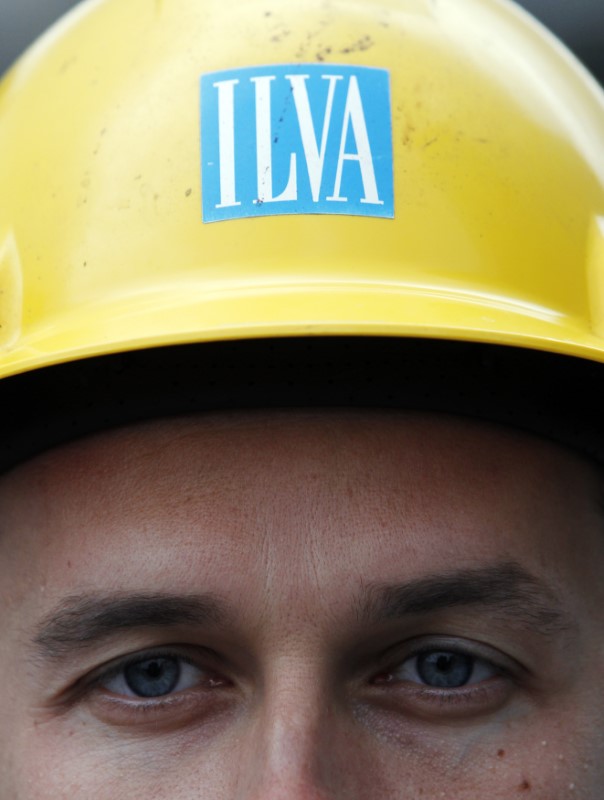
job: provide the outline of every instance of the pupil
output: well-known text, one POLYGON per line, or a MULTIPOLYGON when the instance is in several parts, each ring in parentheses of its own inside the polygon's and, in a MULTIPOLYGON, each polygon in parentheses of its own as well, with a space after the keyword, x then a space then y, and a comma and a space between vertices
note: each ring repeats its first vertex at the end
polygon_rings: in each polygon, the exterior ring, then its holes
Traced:
POLYGON ((429 686, 441 688, 459 688, 467 684, 473 672, 474 660, 471 656, 448 652, 432 652, 418 656, 417 667, 418 673, 423 682, 429 686))
POLYGON ((159 697, 173 692, 178 683, 180 676, 180 666, 177 658, 161 657, 142 661, 129 665, 125 670, 124 675, 127 685, 133 693, 141 697, 159 697))

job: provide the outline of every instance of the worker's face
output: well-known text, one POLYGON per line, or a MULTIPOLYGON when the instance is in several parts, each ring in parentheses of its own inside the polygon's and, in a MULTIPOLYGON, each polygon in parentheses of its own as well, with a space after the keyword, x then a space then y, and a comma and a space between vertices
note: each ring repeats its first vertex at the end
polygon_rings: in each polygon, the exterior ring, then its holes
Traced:
POLYGON ((592 468, 558 447, 524 436, 470 423, 420 416, 322 413, 240 416, 161 423, 100 436, 47 454, 6 476, 0 484, 0 796, 8 800, 152 798, 222 800, 463 800, 601 798, 604 773, 604 527, 599 480, 592 468))

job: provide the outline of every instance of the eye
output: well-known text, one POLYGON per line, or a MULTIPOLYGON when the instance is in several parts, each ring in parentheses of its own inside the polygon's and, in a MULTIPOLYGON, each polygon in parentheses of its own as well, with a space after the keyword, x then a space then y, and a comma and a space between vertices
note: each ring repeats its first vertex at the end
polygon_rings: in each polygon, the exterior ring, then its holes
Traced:
POLYGON ((387 656, 391 666, 372 677, 371 684, 380 692, 376 697, 390 709, 406 715, 414 715, 419 719, 434 721, 456 719, 471 720, 497 711, 514 698, 523 685, 523 667, 503 653, 490 646, 475 641, 444 636, 440 637, 425 637, 403 643, 392 650, 387 656))
POLYGON ((130 660, 124 664, 116 666, 108 676, 101 676, 96 685, 117 695, 134 698, 158 698, 193 688, 203 682, 213 681, 204 670, 185 660, 182 656, 171 654, 147 654, 135 660, 130 660))
POLYGON ((506 680, 518 679, 522 672, 522 667, 502 652, 479 642, 447 636, 423 637, 409 641, 392 649, 386 657, 390 665, 373 679, 373 683, 379 685, 390 684, 451 693, 463 690, 467 691, 491 684, 497 679, 506 680))
POLYGON ((187 645, 175 645, 171 647, 135 652, 107 663, 80 679, 66 694, 63 702, 68 707, 82 705, 99 720, 117 728, 126 728, 142 734, 158 734, 168 729, 173 730, 191 724, 218 718, 236 703, 239 696, 234 682, 228 676, 229 669, 213 651, 187 645))
POLYGON ((442 689, 456 689, 488 680, 501 674, 502 670, 484 659, 471 654, 443 649, 435 649, 421 652, 409 658, 399 667, 391 671, 389 675, 390 681, 407 681, 421 684, 428 687, 442 689))

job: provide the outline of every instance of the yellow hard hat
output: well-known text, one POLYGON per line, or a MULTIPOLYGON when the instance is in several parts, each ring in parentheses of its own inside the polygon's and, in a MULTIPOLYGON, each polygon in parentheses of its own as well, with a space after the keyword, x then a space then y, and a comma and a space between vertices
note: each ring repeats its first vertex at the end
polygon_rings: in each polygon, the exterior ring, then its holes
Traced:
MULTIPOLYGON (((100 356, 196 343, 290 340, 290 353, 316 342, 380 342, 381 354, 400 341, 475 342, 604 362, 604 100, 596 83, 556 40, 517 6, 503 0, 248 0, 244 3, 207 0, 88 0, 59 23, 8 73, 0 87, 0 378, 100 356)), ((345 360, 339 351, 322 372, 340 371, 345 360)), ((101 364, 96 358, 78 372, 91 380, 101 364)), ((224 365, 225 345, 208 357, 224 365)), ((78 405, 77 393, 70 383, 69 404, 78 405)))

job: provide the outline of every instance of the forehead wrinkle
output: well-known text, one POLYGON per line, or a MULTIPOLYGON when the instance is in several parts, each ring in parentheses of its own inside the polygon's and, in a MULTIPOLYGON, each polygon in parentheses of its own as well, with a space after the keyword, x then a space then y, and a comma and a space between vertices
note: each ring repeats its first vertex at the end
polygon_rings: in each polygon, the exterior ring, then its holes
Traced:
POLYGON ((426 576, 403 584, 383 586, 373 584, 368 587, 358 606, 359 619, 368 621, 383 620, 392 620, 418 614, 425 614, 457 608, 484 607, 494 617, 514 623, 545 636, 553 636, 569 629, 571 622, 570 618, 561 608, 552 590, 518 564, 512 561, 479 568, 454 570, 426 576))
POLYGON ((86 649, 119 632, 149 628, 174 627, 185 624, 201 626, 215 626, 226 618, 226 610, 223 604, 211 595, 129 594, 121 593, 109 595, 76 595, 66 598, 37 625, 33 640, 35 654, 43 659, 52 661, 66 658, 78 650, 86 649))

